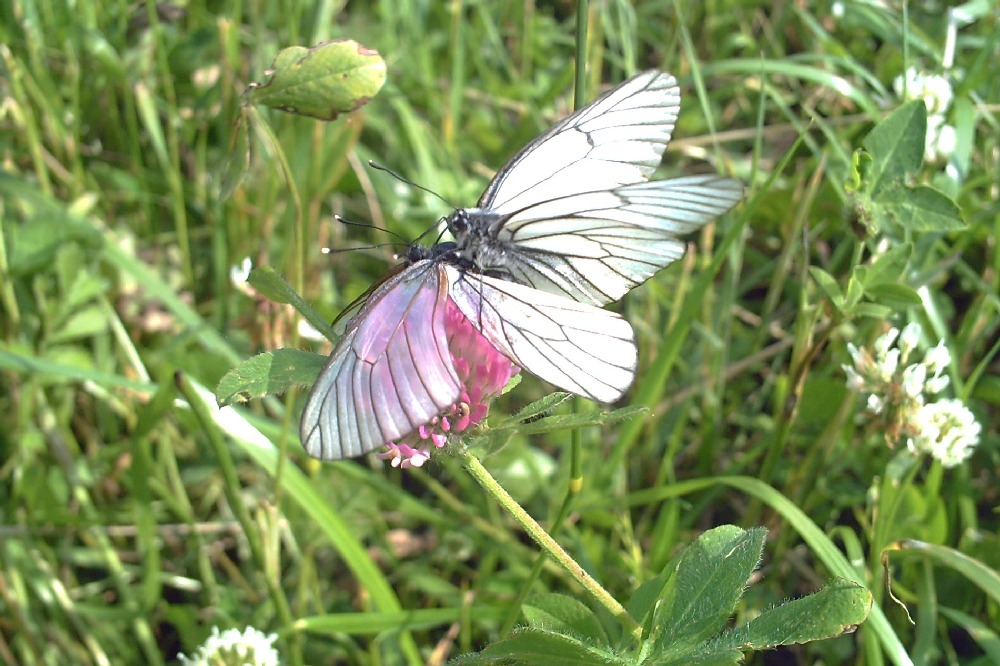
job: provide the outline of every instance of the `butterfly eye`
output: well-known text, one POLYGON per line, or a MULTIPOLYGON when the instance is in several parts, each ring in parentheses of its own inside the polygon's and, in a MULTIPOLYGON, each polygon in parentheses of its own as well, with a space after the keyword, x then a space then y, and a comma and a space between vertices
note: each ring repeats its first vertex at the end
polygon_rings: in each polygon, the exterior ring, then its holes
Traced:
POLYGON ((460 209, 453 212, 447 219, 447 225, 450 232, 454 235, 464 234, 469 229, 469 218, 466 210, 460 209))

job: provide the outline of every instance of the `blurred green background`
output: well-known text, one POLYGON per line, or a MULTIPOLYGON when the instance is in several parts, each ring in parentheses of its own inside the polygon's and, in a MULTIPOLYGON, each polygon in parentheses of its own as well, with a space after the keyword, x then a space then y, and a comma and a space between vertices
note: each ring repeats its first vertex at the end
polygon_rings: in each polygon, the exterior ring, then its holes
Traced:
MULTIPOLYGON (((215 625, 273 630, 286 663, 435 663, 494 641, 534 561, 535 549, 447 456, 418 472, 399 472, 371 459, 323 465, 307 459, 296 440, 301 391, 239 407, 265 438, 213 434, 179 399, 174 373, 212 390, 227 370, 254 353, 285 347, 330 350, 306 336, 293 309, 267 300, 230 276, 245 259, 274 268, 330 320, 389 267, 399 246, 330 254, 321 252, 397 241, 386 232, 336 224, 334 214, 416 239, 451 209, 439 199, 365 166, 373 159, 460 206, 472 206, 491 176, 514 152, 571 109, 577 19, 569 2, 152 2, 13 0, 0 12, 0 662, 34 664, 169 664, 180 650, 190 654, 215 625), (328 123, 262 109, 289 164, 289 183, 274 148, 241 116, 240 95, 285 46, 311 44, 346 37, 378 50, 387 62, 387 85, 366 107, 328 123), (228 199, 223 196, 243 168, 246 176, 228 199)), ((615 306, 636 328, 642 368, 626 404, 647 405, 649 413, 623 424, 513 439, 484 463, 543 525, 564 498, 569 473, 562 455, 573 436, 582 443, 584 487, 558 540, 618 598, 623 599, 704 529, 727 522, 771 529, 762 570, 744 599, 740 617, 818 588, 830 573, 774 501, 755 499, 716 480, 729 475, 755 476, 800 510, 872 585, 894 634, 918 663, 988 663, 1000 653, 997 515, 998 296, 998 12, 993 3, 757 2, 608 2, 591 5, 586 99, 648 67, 675 73, 684 93, 681 118, 658 177, 718 171, 748 183, 747 202, 694 239, 696 250, 615 306), (983 424, 982 444, 970 462, 949 471, 927 461, 898 473, 898 448, 857 426, 863 403, 845 389, 846 342, 864 345, 888 326, 911 320, 949 345, 953 386, 983 424), (967 228, 948 234, 879 223, 846 188, 853 152, 880 117, 901 103, 891 83, 908 66, 947 76, 956 92, 947 119, 956 132, 953 150, 911 177, 949 194, 961 207, 967 228), (908 247, 905 264, 890 278, 903 289, 864 300, 881 307, 845 312, 810 276, 817 266, 845 287, 880 243, 908 247), (894 589, 918 622, 885 595, 881 551, 898 539, 919 539, 971 558, 982 578, 920 553, 890 560, 894 589)), ((882 663, 877 631, 867 624, 853 635, 752 657, 753 663, 882 663)), ((530 377, 493 408, 496 416, 511 413, 551 389, 530 377)), ((562 572, 550 565, 534 586, 579 594, 562 572)), ((212 417, 225 429, 240 419, 225 411, 212 417)))

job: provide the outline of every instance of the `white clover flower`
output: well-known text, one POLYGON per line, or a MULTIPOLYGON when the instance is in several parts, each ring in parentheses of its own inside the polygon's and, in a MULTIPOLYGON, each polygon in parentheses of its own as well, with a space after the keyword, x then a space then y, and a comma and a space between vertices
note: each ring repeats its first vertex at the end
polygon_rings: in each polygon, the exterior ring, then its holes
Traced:
POLYGON ((906 70, 905 74, 896 77, 893 87, 897 95, 907 101, 914 100, 923 100, 929 115, 943 115, 949 106, 954 96, 951 84, 945 77, 916 69, 911 67, 906 70))
POLYGON ((847 343, 847 349, 855 365, 859 365, 862 360, 862 354, 861 350, 852 343, 847 343))
POLYGON ((936 377, 951 363, 951 358, 949 350, 942 341, 928 351, 924 361, 932 375, 936 377))
POLYGON ((917 347, 921 333, 921 326, 915 322, 911 322, 902 329, 899 340, 899 346, 904 364, 908 358, 910 353, 917 347))
POLYGON ((933 163, 946 161, 953 155, 957 139, 955 128, 947 124, 944 115, 932 115, 927 117, 927 125, 925 139, 925 148, 924 155, 925 161, 933 163))
POLYGON ((925 390, 927 367, 922 364, 914 364, 905 368, 902 375, 902 390, 909 398, 918 398, 925 390))
POLYGON ((876 358, 883 358, 895 341, 899 334, 899 330, 892 326, 888 331, 877 338, 873 346, 874 346, 875 354, 876 358))
POLYGON ((956 466, 970 457, 978 444, 981 427, 970 410, 960 400, 946 399, 921 406, 910 423, 915 433, 907 440, 907 448, 916 453, 926 453, 939 460, 944 467, 949 468, 956 466))
POLYGON ((895 374, 899 366, 900 353, 900 349, 892 349, 876 357, 877 363, 877 369, 880 376, 884 381, 890 381, 895 374))
POLYGON ((213 627, 211 635, 197 651, 190 657, 178 653, 178 660, 185 666, 280 666, 280 656, 271 644, 278 639, 275 634, 266 634, 252 627, 248 627, 242 633, 237 629, 229 629, 220 633, 218 627, 213 627))
POLYGON ((250 257, 245 257, 241 263, 230 266, 229 276, 231 284, 237 289, 247 295, 254 296, 254 290, 248 283, 248 278, 253 266, 252 261, 250 257))
POLYGON ((865 386, 865 380, 857 371, 854 367, 845 364, 841 366, 847 375, 847 385, 848 389, 857 392, 859 392, 863 390, 865 386))
POLYGON ((844 365, 848 389, 867 394, 866 409, 891 446, 902 437, 907 437, 907 447, 914 453, 931 455, 946 467, 954 467, 968 458, 978 443, 981 429, 970 410, 959 400, 949 399, 928 402, 928 398, 941 392, 948 386, 949 377, 943 373, 951 363, 951 355, 943 341, 927 351, 920 362, 910 362, 922 334, 919 324, 910 323, 900 331, 892 327, 873 343, 873 352, 847 344, 854 366, 844 365))
POLYGON ((930 395, 934 395, 939 393, 947 387, 950 381, 950 379, 947 375, 941 376, 933 377, 925 382, 924 388, 926 393, 930 395))

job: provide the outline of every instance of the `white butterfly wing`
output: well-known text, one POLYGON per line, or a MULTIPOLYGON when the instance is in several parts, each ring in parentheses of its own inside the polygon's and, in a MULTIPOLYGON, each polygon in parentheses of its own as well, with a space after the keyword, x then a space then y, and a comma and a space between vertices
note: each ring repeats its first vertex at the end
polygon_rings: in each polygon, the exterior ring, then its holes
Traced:
POLYGON ((623 185, 647 181, 659 164, 674 127, 680 107, 680 92, 675 78, 663 72, 652 70, 633 77, 560 122, 523 148, 494 178, 480 199, 478 207, 502 213, 520 210, 533 204, 582 191, 610 190, 623 185))
POLYGON ((634 380, 637 358, 634 334, 628 322, 613 312, 534 289, 512 282, 478 274, 465 273, 450 264, 448 270, 452 298, 462 312, 498 350, 524 369, 565 390, 602 402, 612 402, 620 398, 634 380))
POLYGON ((479 257, 485 270, 496 269, 504 272, 517 282, 584 302, 602 305, 614 301, 683 255, 685 244, 679 237, 697 229, 728 210, 742 198, 744 190, 739 181, 715 176, 693 176, 623 186, 612 190, 580 193, 535 204, 512 215, 496 231, 496 253, 482 247, 479 257))
POLYGON ((425 259, 408 267, 390 278, 374 291, 336 346, 309 395, 300 422, 300 437, 305 450, 314 457, 331 460, 358 456, 406 436, 454 403, 460 395, 461 385, 448 347, 444 316, 449 284, 443 264, 425 259))

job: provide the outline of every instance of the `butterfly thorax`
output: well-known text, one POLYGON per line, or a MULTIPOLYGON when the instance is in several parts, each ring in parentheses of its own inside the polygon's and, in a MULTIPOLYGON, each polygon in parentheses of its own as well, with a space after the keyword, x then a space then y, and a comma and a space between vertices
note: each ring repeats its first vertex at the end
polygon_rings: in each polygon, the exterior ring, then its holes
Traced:
POLYGON ((436 260, 449 255, 457 255, 457 244, 454 242, 444 242, 429 246, 424 246, 414 243, 409 246, 405 255, 405 261, 406 265, 412 265, 422 260, 429 259, 436 260))
POLYGON ((498 230, 508 216, 481 208, 457 209, 446 220, 448 228, 455 238, 457 255, 480 271, 486 273, 506 273, 505 269, 507 262, 507 243, 497 238, 498 230))

